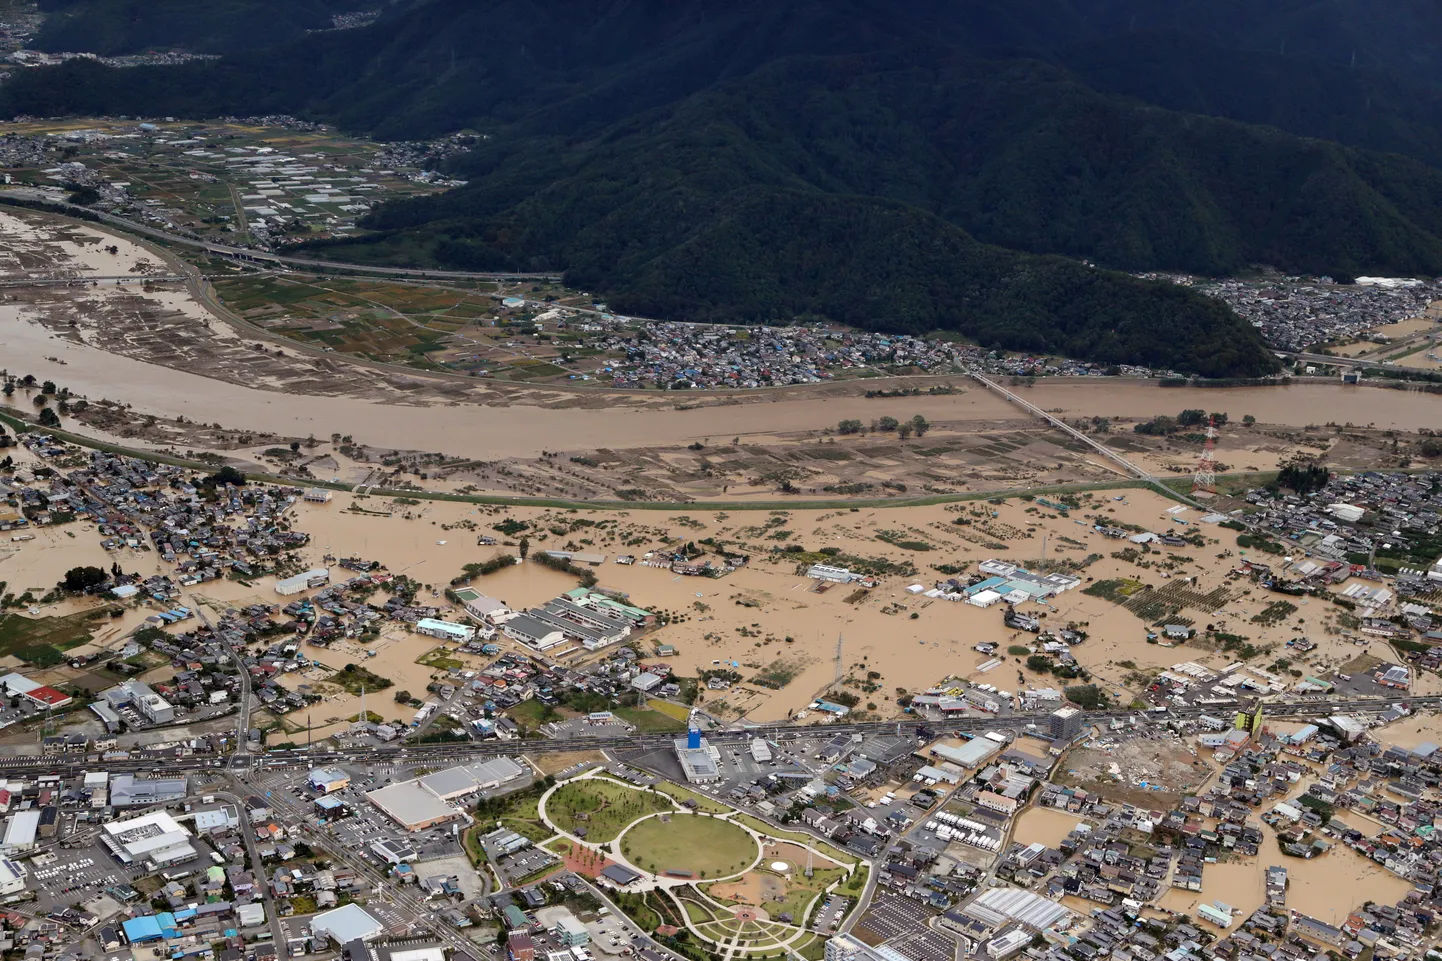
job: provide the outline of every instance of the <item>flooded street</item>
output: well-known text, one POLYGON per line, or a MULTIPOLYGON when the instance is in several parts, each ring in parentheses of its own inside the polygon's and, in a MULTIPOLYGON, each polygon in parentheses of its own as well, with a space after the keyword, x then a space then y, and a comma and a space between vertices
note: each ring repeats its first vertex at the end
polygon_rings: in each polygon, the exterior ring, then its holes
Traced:
POLYGON ((1287 908, 1338 926, 1353 909, 1367 900, 1389 905, 1402 898, 1413 885, 1338 843, 1326 854, 1310 860, 1280 855, 1275 834, 1267 825, 1260 825, 1264 838, 1257 858, 1205 865, 1202 892, 1169 889, 1157 903, 1162 908, 1195 915, 1195 906, 1219 900, 1235 908, 1238 917, 1245 917, 1265 902, 1265 875, 1267 866, 1280 865, 1288 870, 1287 908))

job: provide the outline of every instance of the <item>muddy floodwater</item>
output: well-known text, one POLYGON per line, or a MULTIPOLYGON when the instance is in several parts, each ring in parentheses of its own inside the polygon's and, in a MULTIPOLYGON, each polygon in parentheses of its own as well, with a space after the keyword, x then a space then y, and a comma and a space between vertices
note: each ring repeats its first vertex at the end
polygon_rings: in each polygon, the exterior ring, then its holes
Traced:
POLYGON ((1281 856, 1272 829, 1264 825, 1261 853, 1257 858, 1205 865, 1201 892, 1171 889, 1157 902, 1160 907, 1196 916, 1196 906, 1219 900, 1235 908, 1235 917, 1244 918, 1265 902, 1265 868, 1277 864, 1287 869, 1289 880, 1286 907, 1335 925, 1341 923, 1354 908, 1366 901, 1392 905, 1412 888, 1412 884, 1339 844, 1326 854, 1311 860, 1281 856))
POLYGON ((1062 840, 1073 830, 1087 822, 1075 816, 1054 808, 1032 807, 1026 811, 1018 821, 1013 834, 1013 840, 1023 845, 1040 843, 1050 848, 1058 848, 1062 840))
MULTIPOLYGON (((875 402, 861 397, 791 399, 787 393, 771 393, 760 403, 701 407, 689 410, 569 409, 517 406, 499 408, 471 405, 417 407, 343 396, 297 396, 210 379, 200 372, 178 371, 66 341, 26 319, 18 306, 0 304, 0 352, 8 369, 58 381, 82 396, 128 402, 141 412, 289 436, 348 434, 370 445, 492 458, 537 456, 542 450, 684 444, 703 437, 759 435, 819 429, 847 418, 868 420, 878 413, 875 402)), ((1149 383, 1079 381, 1042 384, 1024 393, 1031 402, 1073 416, 1149 416, 1193 406, 1225 409, 1236 416, 1248 412, 1263 422, 1296 425, 1334 420, 1410 429, 1442 423, 1442 395, 1311 384, 1236 390, 1163 390, 1149 383)), ((908 409, 941 426, 947 422, 1016 419, 1018 412, 1001 399, 977 388, 958 395, 908 398, 908 409)))

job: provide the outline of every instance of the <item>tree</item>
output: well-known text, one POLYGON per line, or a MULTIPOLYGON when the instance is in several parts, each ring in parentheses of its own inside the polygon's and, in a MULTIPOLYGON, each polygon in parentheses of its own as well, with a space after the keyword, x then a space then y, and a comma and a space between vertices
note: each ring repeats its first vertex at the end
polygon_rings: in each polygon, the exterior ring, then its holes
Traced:
POLYGON ((1185 409, 1179 413, 1176 419, 1177 424, 1184 427, 1191 426, 1200 426, 1206 421, 1207 415, 1205 411, 1201 409, 1185 409))
POLYGON ((13 395, 15 391, 15 386, 13 382, 7 381, 0 390, 3 390, 4 396, 9 397, 13 395))
POLYGON ((1244 425, 1248 427, 1252 426, 1256 423, 1256 419, 1252 414, 1243 415, 1242 421, 1244 425))
POLYGON ((60 423, 59 417, 55 411, 48 407, 44 407, 40 412, 38 420, 41 426, 52 427, 58 427, 60 423))
POLYGON ((55 394, 57 390, 56 385, 53 381, 47 380, 43 382, 41 390, 42 394, 51 395, 55 394))
POLYGON ((920 414, 915 414, 911 420, 911 425, 913 430, 918 438, 923 437, 929 430, 931 426, 925 417, 920 414))
POLYGON ((522 561, 525 561, 529 552, 530 546, 528 537, 523 536, 518 545, 518 552, 522 561))
POLYGON ((903 440, 907 439, 911 436, 913 429, 912 424, 909 422, 900 423, 897 429, 898 437, 903 440))
POLYGON ((353 663, 349 663, 344 666, 344 673, 352 674, 356 672, 357 666, 353 663))
POLYGON ((405 690, 399 690, 395 692, 394 699, 397 703, 409 703, 411 699, 411 695, 409 691, 405 690))
POLYGON ((293 452, 298 452, 300 448, 300 441, 292 441, 289 446, 290 450, 293 452))
POLYGON ((230 465, 225 465, 210 477, 216 486, 228 484, 234 486, 244 486, 246 482, 245 476, 236 468, 230 465))
POLYGON ((107 579, 107 574, 102 568, 91 566, 80 566, 68 570, 62 583, 65 590, 73 592, 82 592, 104 583, 107 579))
POLYGON ((873 431, 887 432, 896 430, 899 423, 896 418, 888 416, 884 416, 872 422, 872 427, 873 431))
POLYGON ((858 419, 844 419, 839 422, 837 429, 839 434, 846 435, 851 435, 860 433, 863 428, 862 422, 858 419))

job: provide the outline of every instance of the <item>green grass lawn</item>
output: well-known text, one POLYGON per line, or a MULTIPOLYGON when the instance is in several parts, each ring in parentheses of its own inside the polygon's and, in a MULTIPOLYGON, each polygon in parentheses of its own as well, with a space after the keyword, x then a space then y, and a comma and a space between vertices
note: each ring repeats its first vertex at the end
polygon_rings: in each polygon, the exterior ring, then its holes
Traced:
POLYGON ((639 733, 659 733, 685 731, 686 722, 654 710, 619 707, 613 710, 616 716, 636 727, 639 733))
POLYGON ((417 658, 415 663, 447 671, 464 667, 464 662, 451 656, 451 649, 442 646, 434 649, 417 658))
POLYGON ((554 823, 571 834, 580 828, 586 830, 586 841, 603 842, 615 839, 627 825, 645 815, 674 809, 670 799, 662 795, 637 790, 606 779, 588 778, 561 785, 551 796, 547 803, 547 814, 554 823))
POLYGON ((677 814, 667 820, 652 818, 628 830, 622 839, 622 852, 632 863, 652 872, 687 871, 697 878, 724 876, 736 873, 750 864, 758 853, 756 843, 742 828, 723 820, 699 815, 677 814))
POLYGON ((518 724, 534 729, 541 725, 548 706, 539 700, 527 700, 507 709, 506 713, 518 724))
POLYGON ((804 844, 808 844, 815 848, 817 852, 841 864, 857 864, 857 857, 844 852, 809 835, 799 832, 791 832, 778 829, 755 817, 743 813, 736 816, 737 821, 771 838, 789 840, 804 844))
MULTIPOLYGON (((527 790, 509 795, 501 799, 504 803, 495 819, 500 821, 501 825, 512 830, 536 843, 543 841, 553 836, 555 832, 545 825, 538 814, 539 792, 532 790, 527 790)), ((492 821, 489 815, 478 815, 478 821, 485 825, 485 831, 490 831, 492 821)))
POLYGON ((0 615, 0 656, 16 656, 28 663, 43 667, 61 663, 64 659, 62 652, 90 641, 92 630, 108 619, 105 609, 62 616, 33 618, 12 614, 0 615))
POLYGON ((667 782, 661 782, 656 785, 656 789, 670 796, 679 802, 693 801, 696 805, 695 810, 705 813, 718 814, 728 814, 732 809, 721 803, 684 787, 667 782))
POLYGON ((359 665, 347 665, 347 669, 340 670, 325 678, 325 682, 337 684, 350 694, 359 695, 362 688, 371 693, 391 687, 393 680, 379 676, 359 665))

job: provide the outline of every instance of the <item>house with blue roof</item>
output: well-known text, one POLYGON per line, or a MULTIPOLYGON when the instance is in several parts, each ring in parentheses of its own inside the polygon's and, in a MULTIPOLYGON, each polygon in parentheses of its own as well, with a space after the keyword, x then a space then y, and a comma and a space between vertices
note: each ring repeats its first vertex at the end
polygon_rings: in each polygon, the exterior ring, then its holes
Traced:
POLYGON ((128 942, 134 944, 177 937, 178 933, 175 916, 167 911, 155 914, 143 916, 127 920, 122 923, 122 929, 128 942))

